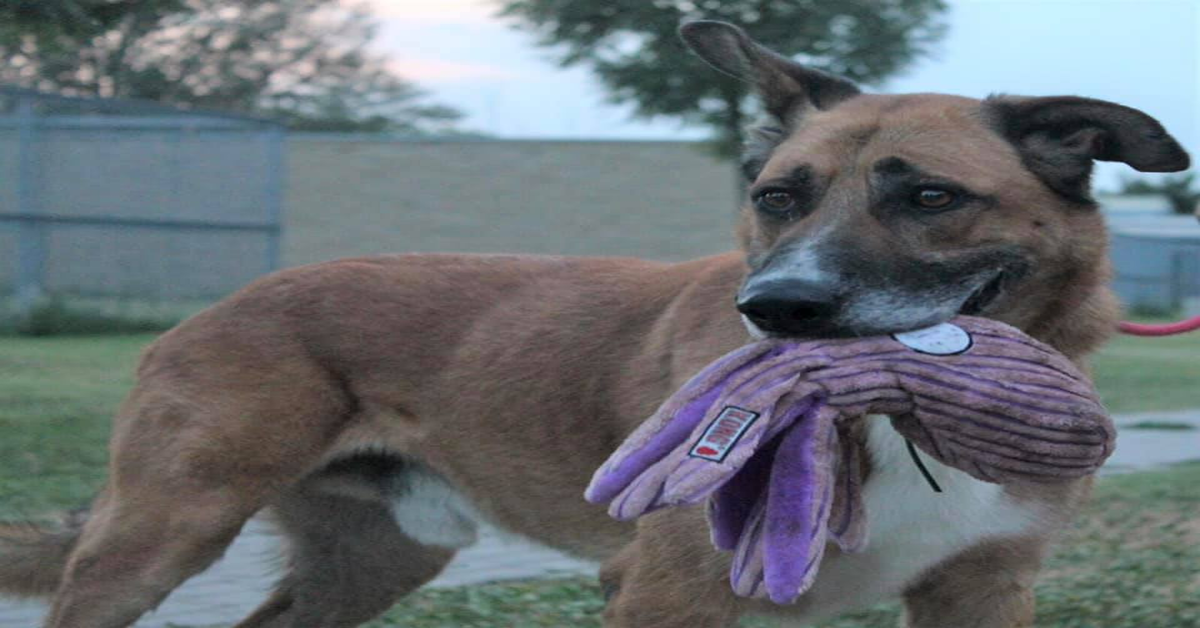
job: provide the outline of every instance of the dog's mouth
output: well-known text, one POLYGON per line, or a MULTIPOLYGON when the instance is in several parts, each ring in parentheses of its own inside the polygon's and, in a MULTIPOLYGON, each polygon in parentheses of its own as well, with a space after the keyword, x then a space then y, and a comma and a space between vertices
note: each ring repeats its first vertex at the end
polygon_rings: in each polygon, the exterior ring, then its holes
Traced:
POLYGON ((1005 271, 999 271, 993 278, 980 286, 965 300, 959 310, 959 314, 972 316, 982 314, 986 309, 1003 291, 1006 275, 1005 271))

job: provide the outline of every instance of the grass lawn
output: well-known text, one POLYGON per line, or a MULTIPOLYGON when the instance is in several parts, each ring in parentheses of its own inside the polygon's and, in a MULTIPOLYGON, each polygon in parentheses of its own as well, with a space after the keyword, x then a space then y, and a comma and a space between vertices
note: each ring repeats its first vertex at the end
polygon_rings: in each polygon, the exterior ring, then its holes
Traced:
POLYGON ((1105 346, 1093 361, 1095 382, 1105 402, 1113 413, 1190 408, 1200 407, 1200 332, 1178 336, 1150 338, 1119 336, 1105 346))
MULTIPOLYGON (((1200 627, 1200 490, 1200 466, 1188 466, 1169 472, 1104 479, 1091 515, 1057 555, 1041 588, 1043 626, 1064 627, 1200 627), (1086 572, 1070 565, 1089 565, 1086 572)), ((110 417, 130 385, 139 350, 154 337, 146 335, 57 338, 0 337, 0 517, 33 517, 46 512, 85 504, 101 482, 110 417)), ((569 580, 488 586, 425 592, 412 598, 375 626, 403 625, 417 627, 594 626, 599 597, 593 582, 569 580)), ((1200 334, 1166 339, 1118 338, 1095 360, 1098 387, 1114 412, 1200 407, 1200 334)), ((894 626, 895 609, 883 608, 830 624, 824 628, 894 626)))
POLYGON ((106 457, 105 446, 112 414, 132 384, 132 375, 140 349, 154 339, 152 335, 30 338, 26 337, 0 337, 0 515, 31 517, 50 510, 85 505, 100 484, 106 457))

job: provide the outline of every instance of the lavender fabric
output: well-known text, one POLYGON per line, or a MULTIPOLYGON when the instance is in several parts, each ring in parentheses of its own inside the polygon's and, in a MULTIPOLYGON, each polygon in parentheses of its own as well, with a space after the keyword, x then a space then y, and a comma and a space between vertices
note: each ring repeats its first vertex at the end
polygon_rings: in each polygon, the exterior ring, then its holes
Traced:
POLYGON ((1115 430, 1091 383, 1061 354, 1006 324, 984 319, 959 316, 948 328, 966 342, 948 356, 921 352, 921 344, 903 336, 823 340, 765 340, 739 348, 706 367, 659 407, 597 470, 584 496, 592 503, 609 503, 609 515, 625 521, 664 507, 706 502, 713 545, 734 553, 730 582, 736 594, 790 604, 813 584, 828 541, 849 552, 861 551, 867 542, 859 448, 845 435, 853 420, 869 414, 890 414, 893 427, 927 454, 980 480, 996 483, 1064 481, 1093 473, 1113 451, 1115 430))

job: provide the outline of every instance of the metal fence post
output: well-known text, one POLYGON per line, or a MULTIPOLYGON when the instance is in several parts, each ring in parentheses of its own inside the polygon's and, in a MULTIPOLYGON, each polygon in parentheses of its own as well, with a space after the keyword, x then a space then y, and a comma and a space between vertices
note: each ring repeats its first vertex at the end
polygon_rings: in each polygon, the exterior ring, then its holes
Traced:
POLYGON ((1170 309, 1179 310, 1185 308, 1190 297, 1197 296, 1192 291, 1196 289, 1194 276, 1197 272, 1193 265, 1200 257, 1192 251, 1180 248, 1180 250, 1172 251, 1170 259, 1170 309))
POLYGON ((33 216, 39 212, 37 189, 38 166, 36 151, 36 119, 33 99, 27 96, 18 100, 18 150, 16 188, 16 214, 27 217, 17 223, 18 244, 17 249, 17 264, 14 295, 18 313, 22 317, 28 316, 44 293, 44 276, 47 238, 46 225, 34 220, 33 216))
POLYGON ((1190 314, 1192 310, 1200 306, 1200 248, 1181 248, 1172 253, 1171 263, 1172 308, 1183 310, 1185 314, 1190 314))

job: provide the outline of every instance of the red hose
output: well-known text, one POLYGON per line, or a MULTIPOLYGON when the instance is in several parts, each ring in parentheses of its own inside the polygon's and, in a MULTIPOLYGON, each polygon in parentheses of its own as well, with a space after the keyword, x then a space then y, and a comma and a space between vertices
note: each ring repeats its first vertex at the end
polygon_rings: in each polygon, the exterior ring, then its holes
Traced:
POLYGON ((1125 321, 1119 322, 1119 330, 1123 333, 1138 336, 1164 336, 1180 334, 1200 329, 1200 315, 1174 323, 1166 324, 1142 324, 1125 321))

